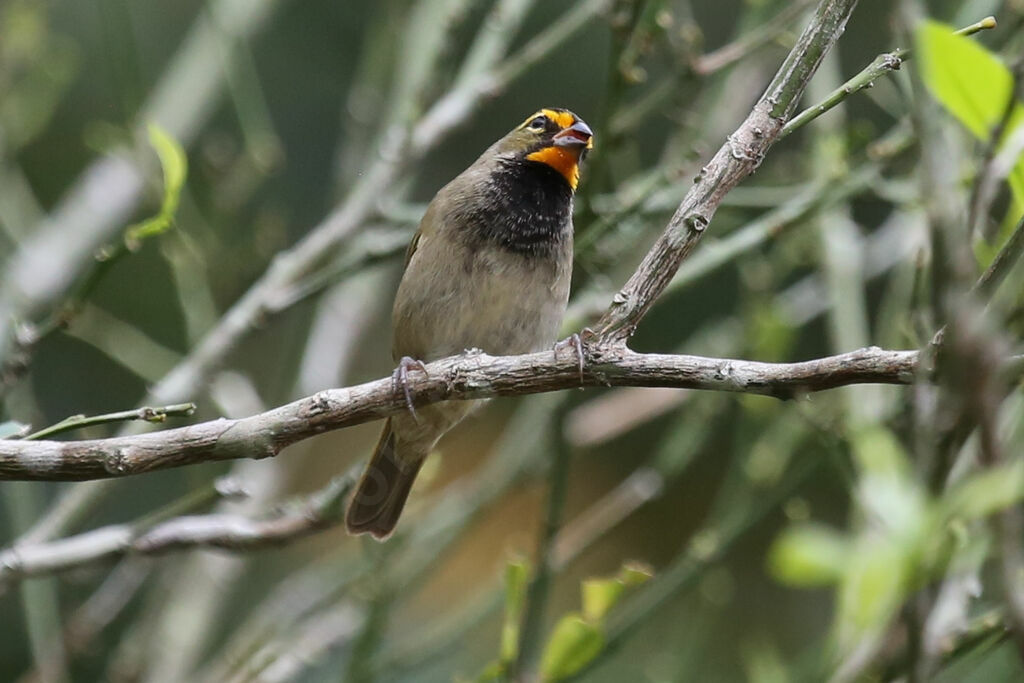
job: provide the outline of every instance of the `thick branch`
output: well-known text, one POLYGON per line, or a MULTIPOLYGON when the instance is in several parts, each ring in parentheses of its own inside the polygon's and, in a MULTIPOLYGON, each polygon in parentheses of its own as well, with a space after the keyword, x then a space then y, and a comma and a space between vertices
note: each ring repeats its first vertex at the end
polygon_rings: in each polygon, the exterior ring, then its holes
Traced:
MULTIPOLYGON (((799 363, 771 363, 661 354, 642 354, 620 347, 593 347, 582 379, 574 352, 543 352, 518 356, 496 357, 476 352, 427 364, 428 374, 411 373, 409 386, 417 406, 451 399, 471 399, 530 394, 584 386, 624 386, 671 387, 753 393, 783 398, 855 383, 909 384, 913 379, 918 360, 917 351, 890 351, 874 348, 799 363)), ((352 387, 324 391, 255 416, 235 420, 221 419, 181 428, 140 435, 70 442, 34 441, 0 441, 0 480, 77 480, 110 478, 210 461, 275 456, 286 446, 321 433, 370 421, 404 410, 404 400, 389 377, 352 387)))
POLYGON ((823 57, 843 32, 847 20, 856 4, 856 0, 822 0, 814 16, 763 95, 742 125, 730 136, 711 161, 703 168, 694 185, 683 200, 664 232, 631 278, 613 299, 611 307, 595 328, 599 336, 610 341, 623 342, 630 336, 640 320, 672 279, 681 262, 697 244, 725 195, 758 167, 767 151, 779 136, 786 121, 794 109, 803 90, 823 57))

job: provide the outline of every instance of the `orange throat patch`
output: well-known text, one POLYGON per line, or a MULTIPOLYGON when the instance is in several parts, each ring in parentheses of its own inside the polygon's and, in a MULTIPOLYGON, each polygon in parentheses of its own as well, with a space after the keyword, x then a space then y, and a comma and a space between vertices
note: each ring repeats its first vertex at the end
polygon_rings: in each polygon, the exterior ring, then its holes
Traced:
POLYGON ((572 189, 576 189, 579 178, 579 154, 563 147, 557 147, 551 146, 526 155, 528 160, 544 163, 560 173, 567 181, 572 189))

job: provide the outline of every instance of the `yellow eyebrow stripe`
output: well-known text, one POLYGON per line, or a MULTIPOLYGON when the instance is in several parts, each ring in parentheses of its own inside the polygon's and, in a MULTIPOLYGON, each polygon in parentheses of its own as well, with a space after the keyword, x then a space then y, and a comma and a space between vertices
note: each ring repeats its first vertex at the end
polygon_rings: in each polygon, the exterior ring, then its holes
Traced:
POLYGON ((558 124, 560 128, 564 129, 569 127, 575 123, 575 117, 570 113, 566 111, 558 111, 550 109, 542 109, 541 112, 545 116, 558 124))
POLYGON ((566 111, 560 111, 546 108, 538 111, 527 118, 518 128, 525 128, 536 117, 542 115, 556 123, 560 128, 564 129, 569 127, 575 123, 575 117, 570 113, 566 111))

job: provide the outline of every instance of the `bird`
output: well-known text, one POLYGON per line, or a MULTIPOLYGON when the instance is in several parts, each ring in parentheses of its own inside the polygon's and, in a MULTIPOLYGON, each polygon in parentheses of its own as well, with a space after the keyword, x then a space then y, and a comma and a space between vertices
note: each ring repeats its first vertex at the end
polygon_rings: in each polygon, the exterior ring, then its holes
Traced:
MULTIPOLYGON (((423 363, 477 349, 492 355, 511 355, 541 351, 555 344, 568 301, 573 260, 573 198, 580 176, 580 165, 595 143, 592 129, 572 111, 560 108, 541 108, 488 148, 473 164, 438 191, 429 204, 406 253, 405 265, 392 310, 394 374, 395 389, 404 391, 408 409, 387 419, 373 454, 355 488, 346 513, 346 528, 353 535, 367 533, 382 541, 392 534, 422 464, 440 438, 483 401, 445 401, 415 409, 407 387, 409 372, 427 372, 423 363)), ((582 347, 574 334, 577 352, 582 366, 582 347)))

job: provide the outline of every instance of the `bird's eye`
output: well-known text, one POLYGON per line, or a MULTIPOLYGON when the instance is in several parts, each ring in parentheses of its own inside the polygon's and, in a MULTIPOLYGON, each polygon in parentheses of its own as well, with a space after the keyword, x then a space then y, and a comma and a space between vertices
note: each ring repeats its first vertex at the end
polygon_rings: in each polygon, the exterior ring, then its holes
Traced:
POLYGON ((528 129, 536 131, 541 131, 545 129, 547 124, 547 117, 542 115, 535 117, 528 125, 528 129))

